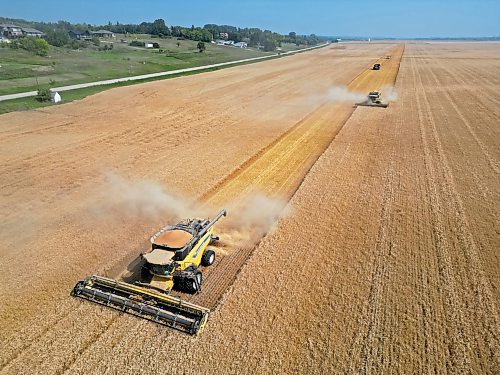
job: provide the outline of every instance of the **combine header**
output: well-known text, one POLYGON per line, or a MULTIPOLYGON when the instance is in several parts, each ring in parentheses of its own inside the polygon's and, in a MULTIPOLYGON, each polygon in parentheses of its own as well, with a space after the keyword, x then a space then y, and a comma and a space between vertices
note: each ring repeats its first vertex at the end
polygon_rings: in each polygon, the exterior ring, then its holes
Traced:
POLYGON ((203 329, 208 318, 209 310, 200 306, 184 301, 179 298, 165 294, 163 294, 127 283, 95 275, 77 283, 72 292, 72 295, 78 297, 106 306, 150 320, 163 325, 178 329, 191 334, 196 334, 203 329))
POLYGON ((153 321, 192 334, 197 334, 204 328, 210 311, 206 308, 191 303, 170 295, 172 289, 180 290, 191 293, 195 293, 201 291, 202 273, 198 267, 212 265, 215 259, 215 252, 206 248, 210 243, 219 239, 213 233, 213 226, 221 217, 226 215, 226 210, 221 210, 211 221, 200 219, 189 219, 175 225, 163 228, 151 238, 152 250, 141 255, 144 262, 141 274, 141 281, 134 284, 119 281, 96 275, 90 276, 83 280, 78 282, 70 295, 78 297, 153 321))

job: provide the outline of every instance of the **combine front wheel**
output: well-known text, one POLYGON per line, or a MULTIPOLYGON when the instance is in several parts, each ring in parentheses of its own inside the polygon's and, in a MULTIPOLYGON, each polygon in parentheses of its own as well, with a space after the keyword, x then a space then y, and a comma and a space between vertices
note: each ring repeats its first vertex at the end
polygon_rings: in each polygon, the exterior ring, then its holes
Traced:
POLYGON ((201 262, 203 266, 209 266, 213 264, 215 260, 215 252, 211 250, 206 250, 203 255, 202 258, 201 262))
POLYGON ((193 274, 185 279, 184 283, 186 291, 190 293, 195 293, 199 291, 200 291, 201 287, 202 279, 202 274, 200 270, 195 270, 193 274))

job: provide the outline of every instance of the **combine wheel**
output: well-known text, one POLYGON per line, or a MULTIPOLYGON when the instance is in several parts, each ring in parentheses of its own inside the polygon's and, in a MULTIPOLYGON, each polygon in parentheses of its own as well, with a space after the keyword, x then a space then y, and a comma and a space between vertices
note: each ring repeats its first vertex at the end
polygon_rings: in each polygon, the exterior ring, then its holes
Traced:
POLYGON ((202 257, 201 264, 204 266, 209 266, 213 264, 215 260, 215 252, 211 250, 206 250, 203 255, 202 257))
POLYGON ((202 274, 200 270, 195 270, 192 275, 184 279, 184 286, 186 291, 190 293, 195 293, 200 291, 201 289, 202 278, 202 274))
POLYGON ((198 289, 200 288, 202 281, 202 272, 200 270, 196 270, 195 273, 195 277, 198 285, 198 289))
POLYGON ((197 290, 197 286, 196 282, 194 278, 188 278, 190 279, 186 279, 184 283, 186 291, 190 293, 195 293, 197 290))

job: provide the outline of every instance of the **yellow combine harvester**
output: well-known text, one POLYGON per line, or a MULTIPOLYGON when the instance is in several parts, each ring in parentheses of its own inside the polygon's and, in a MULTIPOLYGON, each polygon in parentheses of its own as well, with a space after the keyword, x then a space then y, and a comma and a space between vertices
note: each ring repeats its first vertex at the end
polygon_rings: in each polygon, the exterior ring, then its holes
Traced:
POLYGON ((208 318, 209 310, 168 294, 173 288, 191 293, 201 291, 202 273, 198 266, 210 266, 215 260, 215 253, 206 247, 218 238, 213 235, 213 226, 222 216, 226 216, 226 210, 221 210, 211 221, 200 219, 189 219, 172 226, 168 226, 162 229, 151 238, 152 248, 150 252, 141 254, 144 264, 142 269, 141 282, 132 284, 94 275, 78 282, 72 291, 72 295, 82 298, 151 320, 155 322, 193 334, 199 333, 204 327, 208 318))

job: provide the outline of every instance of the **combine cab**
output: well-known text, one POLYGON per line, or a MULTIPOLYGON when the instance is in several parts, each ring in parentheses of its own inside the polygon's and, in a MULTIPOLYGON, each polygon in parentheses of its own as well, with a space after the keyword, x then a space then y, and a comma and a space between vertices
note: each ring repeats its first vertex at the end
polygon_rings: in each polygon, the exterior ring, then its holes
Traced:
POLYGON ((210 266, 215 260, 215 252, 206 248, 210 243, 218 239, 213 233, 213 226, 222 216, 226 216, 226 210, 221 210, 211 221, 200 219, 189 219, 172 226, 168 226, 162 229, 151 238, 152 246, 151 251, 141 254, 144 264, 142 270, 141 281, 134 284, 114 280, 96 275, 91 276, 77 283, 71 294, 78 297, 125 312, 140 316, 146 319, 193 334, 199 333, 204 327, 209 315, 209 310, 203 307, 182 300, 169 294, 173 288, 190 293, 195 293, 201 291, 202 273, 198 266, 210 266))
POLYGON ((369 93, 365 101, 356 104, 356 106, 362 106, 381 107, 385 108, 389 105, 388 104, 387 102, 383 102, 381 98, 381 92, 377 91, 374 91, 369 93))

